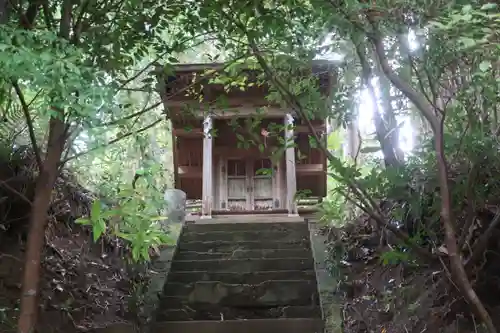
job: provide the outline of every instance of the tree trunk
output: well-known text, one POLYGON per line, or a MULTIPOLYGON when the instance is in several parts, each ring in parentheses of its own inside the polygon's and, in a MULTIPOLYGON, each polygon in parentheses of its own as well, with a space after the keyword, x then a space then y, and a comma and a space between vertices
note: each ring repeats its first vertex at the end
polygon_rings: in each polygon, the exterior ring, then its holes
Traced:
POLYGON ((390 110, 380 110, 374 87, 371 81, 373 77, 373 72, 366 55, 366 48, 364 44, 364 39, 359 37, 353 36, 353 41, 361 65, 363 82, 368 91, 369 96, 374 109, 374 114, 373 114, 377 140, 379 141, 384 158, 385 167, 397 167, 401 163, 398 157, 398 149, 397 145, 399 140, 398 131, 397 127, 392 128, 391 126, 396 126, 395 122, 395 118, 391 108, 390 110), (384 120, 386 114, 390 120, 388 124, 390 127, 388 129, 384 120))
POLYGON ((358 120, 356 116, 348 126, 347 131, 347 143, 346 156, 350 157, 356 164, 360 155, 359 154, 361 143, 359 132, 358 120))
POLYGON ((10 1, 8 0, 0 0, 0 24, 3 24, 7 23, 10 15, 10 1))
POLYGON ((452 213, 451 202, 451 194, 448 176, 448 167, 446 157, 444 150, 444 138, 443 119, 439 119, 436 115, 435 109, 420 92, 414 89, 410 84, 395 73, 389 64, 382 42, 382 39, 374 24, 376 34, 373 36, 372 40, 380 66, 386 76, 396 88, 400 90, 416 107, 430 124, 435 138, 435 149, 437 157, 440 191, 442 200, 441 209, 441 219, 445 232, 445 242, 447 249, 450 262, 450 266, 453 280, 461 291, 463 296, 486 326, 489 333, 498 333, 488 312, 474 290, 465 270, 461 254, 458 248, 457 239, 455 232, 455 221, 452 213))
POLYGON ((381 96, 383 107, 383 113, 382 118, 384 122, 384 127, 387 131, 386 136, 387 136, 387 140, 390 144, 390 147, 395 159, 396 163, 400 163, 404 161, 404 154, 399 146, 400 140, 400 132, 392 103, 391 89, 391 85, 381 70, 377 70, 377 74, 379 79, 379 83, 381 91, 381 96))
POLYGON ((50 126, 47 153, 36 184, 34 199, 31 210, 30 219, 30 227, 27 242, 27 247, 25 257, 24 272, 20 307, 21 311, 18 321, 18 333, 33 333, 37 322, 39 287, 41 268, 42 253, 44 248, 45 238, 45 231, 48 221, 47 211, 49 206, 52 190, 58 174, 58 166, 65 144, 66 139, 64 122, 61 119, 55 118, 50 119, 50 126))

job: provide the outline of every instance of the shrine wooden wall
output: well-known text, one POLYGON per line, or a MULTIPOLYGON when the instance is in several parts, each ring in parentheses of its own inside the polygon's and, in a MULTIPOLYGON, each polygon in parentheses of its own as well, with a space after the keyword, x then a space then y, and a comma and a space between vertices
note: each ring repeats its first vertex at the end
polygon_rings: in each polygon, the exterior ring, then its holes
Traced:
MULTIPOLYGON (((221 185, 220 164, 223 159, 267 158, 272 157, 275 162, 280 161, 280 188, 274 191, 280 192, 280 201, 286 201, 286 176, 283 150, 277 148, 283 146, 283 133, 277 129, 282 123, 282 118, 264 119, 257 125, 243 119, 237 121, 217 119, 213 122, 214 128, 212 168, 213 172, 213 185, 214 207, 216 207, 221 185), (262 133, 263 129, 270 134, 266 138, 262 133)), ((202 199, 203 141, 203 133, 201 120, 192 122, 177 123, 174 129, 175 141, 174 161, 177 172, 176 177, 176 187, 186 192, 189 199, 202 199)), ((303 125, 298 125, 295 140, 296 149, 295 149, 297 189, 316 197, 326 197, 326 157, 322 150, 311 146, 309 130, 303 125)), ((314 125, 321 129, 321 122, 315 120, 314 125)))

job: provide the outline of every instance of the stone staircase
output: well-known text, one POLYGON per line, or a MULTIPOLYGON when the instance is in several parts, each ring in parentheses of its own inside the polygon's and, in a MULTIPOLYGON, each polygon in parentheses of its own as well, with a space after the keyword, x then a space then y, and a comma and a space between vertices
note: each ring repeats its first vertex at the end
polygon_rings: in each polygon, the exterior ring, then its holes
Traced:
MULTIPOLYGON (((159 333, 291 333, 323 333, 323 323, 308 227, 307 223, 299 219, 290 219, 286 222, 281 222, 276 216, 274 219, 258 219, 244 223, 231 223, 230 219, 215 223, 199 223, 187 224, 183 227, 157 312, 156 320, 152 332, 159 333)), ((288 218, 280 218, 284 221, 288 218)))

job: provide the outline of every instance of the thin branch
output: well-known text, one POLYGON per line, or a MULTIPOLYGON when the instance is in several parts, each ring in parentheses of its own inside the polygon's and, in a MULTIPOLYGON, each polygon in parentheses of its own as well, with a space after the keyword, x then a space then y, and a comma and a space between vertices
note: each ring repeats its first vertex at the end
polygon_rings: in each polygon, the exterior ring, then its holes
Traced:
MULTIPOLYGON (((262 55, 255 41, 250 36, 244 25, 238 22, 226 13, 222 12, 229 20, 233 21, 240 30, 247 36, 249 44, 253 53, 269 81, 274 84, 284 99, 305 122, 308 128, 319 147, 325 154, 330 161, 334 161, 336 158, 327 148, 324 143, 320 138, 315 128, 301 104, 293 94, 288 90, 284 84, 277 79, 262 55)), ((412 244, 408 236, 400 230, 396 228, 391 228, 385 223, 379 208, 371 196, 357 183, 355 179, 345 178, 343 180, 363 204, 363 209, 370 217, 374 219, 379 226, 386 226, 398 237, 404 240, 408 244, 412 244)), ((427 259, 432 259, 433 255, 424 249, 418 247, 414 247, 415 251, 427 259)))
MULTIPOLYGON (((435 258, 431 253, 418 246, 413 242, 410 241, 410 237, 405 233, 401 230, 394 226, 388 223, 384 223, 380 226, 386 227, 385 228, 390 231, 400 240, 407 245, 421 256, 428 259, 434 260, 435 258)), ((346 198, 346 200, 350 202, 367 214, 371 217, 373 216, 373 212, 368 209, 365 205, 362 205, 352 198, 346 193, 340 189, 336 189, 340 194, 346 198)), ((379 221, 375 219, 375 223, 376 221, 379 225, 379 221)))
POLYGON ((466 198, 467 202, 465 223, 464 223, 458 242, 458 249, 461 250, 465 243, 471 227, 473 225, 476 214, 475 215, 474 202, 475 204, 474 195, 474 188, 475 184, 479 171, 479 163, 474 163, 471 168, 471 169, 467 178, 466 193, 466 198))
POLYGON ((40 89, 31 100, 28 104, 27 102, 27 106, 30 107, 43 91, 43 89, 40 89))
MULTIPOLYGON (((131 82, 137 78, 141 75, 153 65, 163 58, 167 53, 171 52, 172 51, 168 50, 164 52, 163 52, 159 55, 152 61, 147 64, 143 69, 139 70, 136 74, 124 81, 118 89, 118 90, 122 90, 131 82)), ((212 32, 206 32, 190 37, 185 39, 185 40, 180 42, 181 45, 187 43, 203 36, 205 36, 211 33, 212 32)), ((191 46, 191 47, 195 47, 203 43, 205 41, 203 41, 199 43, 191 46)))
POLYGON ((136 79, 149 69, 150 67, 156 63, 165 56, 168 52, 167 50, 159 55, 152 61, 147 64, 144 68, 140 70, 134 75, 130 77, 122 83, 118 89, 118 90, 122 90, 124 88, 131 82, 136 79))
POLYGON ((41 171, 43 166, 39 148, 36 140, 36 136, 34 130, 33 122, 29 110, 29 106, 26 102, 24 95, 18 84, 16 80, 11 80, 12 84, 20 101, 23 113, 25 117, 29 133, 30 140, 34 151, 35 157, 39 171, 41 171))
MULTIPOLYGON (((185 92, 204 81, 213 77, 219 72, 214 71, 207 74, 203 75, 199 78, 187 86, 180 89, 168 96, 163 97, 163 100, 152 105, 142 110, 129 115, 122 118, 105 123, 98 126, 99 127, 113 126, 119 123, 133 118, 138 117, 156 108, 166 101, 167 101, 185 92)), ((237 61, 249 55, 245 54, 239 57, 238 57, 232 61, 226 63, 221 69, 224 70, 237 61)), ((162 92, 159 93, 162 94, 162 92)))
MULTIPOLYGON (((414 73, 416 78, 422 94, 430 104, 434 105, 434 104, 430 97, 427 93, 424 85, 423 80, 416 66, 412 56, 409 53, 408 56, 410 66, 414 73)), ((432 92, 433 95, 436 96, 436 92, 432 92)), ((430 89, 433 89, 432 85, 431 87, 430 85, 430 89)))
POLYGON ((129 120, 133 118, 138 117, 156 108, 162 104, 163 102, 161 101, 139 111, 124 117, 107 123, 102 124, 95 127, 104 127, 116 125, 124 121, 129 120))
POLYGON ((0 181, 0 187, 2 186, 13 193, 18 195, 21 199, 30 205, 33 203, 26 197, 26 196, 7 184, 7 181, 1 180, 0 181))
POLYGON ((132 131, 118 137, 112 140, 107 143, 93 148, 83 152, 81 152, 72 156, 71 156, 60 162, 62 164, 64 164, 71 160, 78 158, 89 153, 108 146, 112 144, 116 143, 132 135, 141 133, 155 126, 164 120, 165 119, 161 118, 140 129, 136 131, 132 131))
POLYGON ((393 84, 401 90, 404 95, 408 97, 413 104, 421 111, 423 115, 430 124, 433 130, 435 131, 439 129, 439 123, 432 111, 434 108, 426 99, 421 97, 408 83, 400 78, 392 69, 389 64, 380 36, 376 33, 369 36, 373 43, 377 57, 380 63, 383 72, 393 84))
POLYGON ((86 0, 83 4, 80 13, 79 13, 77 18, 75 21, 73 28, 73 32, 72 43, 75 45, 77 45, 81 35, 83 24, 83 18, 92 0, 86 0))
POLYGON ((479 238, 476 242, 471 255, 465 263, 465 266, 469 266, 475 263, 481 256, 487 247, 488 241, 495 230, 500 223, 500 210, 498 210, 495 215, 494 219, 490 223, 487 229, 479 238))

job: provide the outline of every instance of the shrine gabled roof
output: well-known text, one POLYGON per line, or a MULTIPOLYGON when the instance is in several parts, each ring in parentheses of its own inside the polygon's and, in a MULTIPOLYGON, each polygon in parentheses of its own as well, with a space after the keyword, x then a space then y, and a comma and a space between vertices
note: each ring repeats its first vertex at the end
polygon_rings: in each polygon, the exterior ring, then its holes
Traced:
MULTIPOLYGON (((172 66, 172 72, 181 74, 182 73, 199 72, 209 70, 221 70, 228 64, 220 62, 215 62, 211 63, 199 63, 177 64, 172 66)), ((332 72, 335 67, 335 62, 328 60, 313 60, 311 65, 313 73, 319 74, 321 69, 329 68, 329 71, 323 71, 324 73, 328 72, 332 72)))
MULTIPOLYGON (((247 84, 243 90, 238 86, 229 88, 219 83, 208 82, 216 75, 228 67, 229 63, 193 63, 189 64, 179 64, 169 67, 167 72, 159 66, 158 70, 159 89, 164 103, 166 116, 170 118, 201 117, 209 109, 225 110, 232 114, 228 109, 247 106, 254 107, 271 107, 283 110, 283 106, 269 100, 270 86, 265 81, 252 85, 247 84)), ((319 92, 326 97, 330 95, 337 81, 337 67, 334 62, 326 60, 315 60, 311 62, 310 71, 306 69, 304 73, 299 75, 311 75, 319 79, 319 92)), ((257 82, 257 78, 254 74, 258 70, 242 69, 246 76, 246 83, 257 82)))

